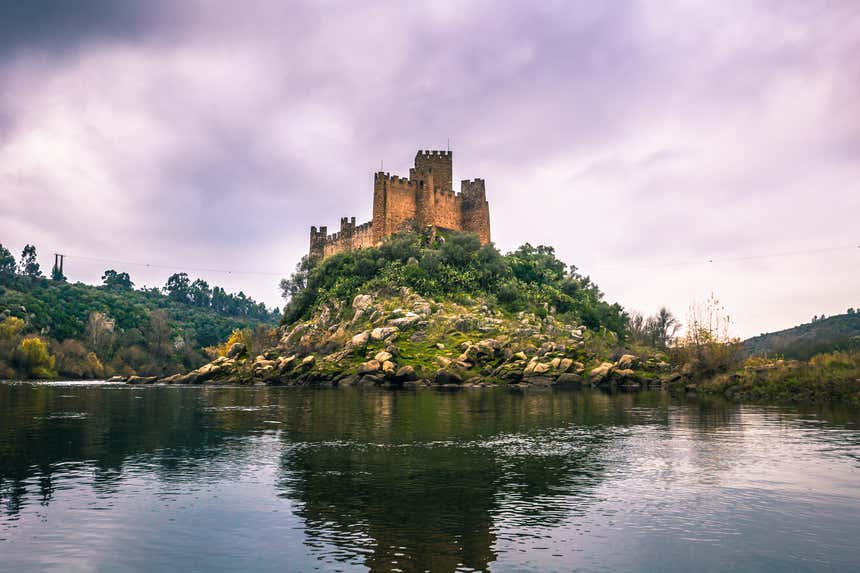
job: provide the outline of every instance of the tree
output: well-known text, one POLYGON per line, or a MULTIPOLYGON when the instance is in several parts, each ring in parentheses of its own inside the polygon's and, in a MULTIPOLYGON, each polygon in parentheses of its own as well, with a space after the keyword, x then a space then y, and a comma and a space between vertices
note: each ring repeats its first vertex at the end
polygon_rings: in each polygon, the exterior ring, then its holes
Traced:
POLYGON ((55 265, 51 271, 51 280, 58 281, 63 282, 67 279, 58 266, 55 265))
POLYGON ((676 334, 681 325, 679 321, 674 316, 666 307, 661 307, 656 315, 651 320, 651 327, 655 343, 658 347, 665 348, 673 342, 676 334))
POLYGON ((201 279, 197 279, 190 285, 189 292, 191 302, 196 306, 207 307, 211 304, 212 292, 207 282, 201 279))
POLYGON ((39 337, 32 337, 23 339, 16 350, 14 358, 21 370, 30 378, 52 378, 56 377, 55 366, 55 357, 50 354, 46 344, 39 337))
POLYGON ((19 273, 22 275, 33 278, 37 278, 42 276, 42 274, 39 263, 37 261, 36 246, 26 244, 22 252, 19 264, 19 273))
POLYGON ((0 322, 0 340, 10 340, 21 332, 24 328, 26 324, 25 321, 17 317, 9 316, 0 322))
POLYGON ((10 251, 0 244, 0 277, 10 277, 14 275, 16 270, 16 263, 14 257, 10 251))
POLYGON ((627 322, 627 330, 629 335, 633 341, 642 343, 647 341, 648 335, 647 323, 646 319, 640 312, 633 311, 628 315, 627 322))
POLYGON ((852 307, 847 309, 847 314, 852 315, 854 315, 856 312, 856 310, 852 307))
MULTIPOLYGON (((282 278, 279 285, 282 292, 282 296, 287 303, 298 294, 307 288, 307 283, 311 265, 310 259, 305 255, 296 266, 296 271, 288 278, 282 278)), ((215 287, 217 291, 219 287, 215 287)))
POLYGON ((148 327, 146 331, 146 342, 153 356, 161 360, 166 359, 170 353, 172 332, 166 313, 162 310, 155 310, 150 314, 148 327))
POLYGON ((212 309, 220 313, 227 313, 229 300, 229 296, 223 288, 217 286, 213 288, 211 300, 212 309))
POLYGON ((90 349, 94 350, 99 356, 106 357, 114 341, 115 321, 106 314, 98 311, 94 311, 89 314, 85 331, 85 338, 90 349))
POLYGON ((163 290, 173 299, 180 302, 189 302, 191 283, 187 273, 175 273, 169 277, 163 290))
POLYGON ((101 277, 105 286, 110 288, 129 289, 133 289, 133 284, 128 273, 124 272, 118 272, 112 269, 107 269, 101 277))

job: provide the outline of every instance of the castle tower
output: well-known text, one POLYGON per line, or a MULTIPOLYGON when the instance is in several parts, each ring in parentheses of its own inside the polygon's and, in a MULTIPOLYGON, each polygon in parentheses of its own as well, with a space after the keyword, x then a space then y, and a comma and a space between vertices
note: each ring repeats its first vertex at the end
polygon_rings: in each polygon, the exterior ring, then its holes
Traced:
POLYGON ((478 234, 482 244, 488 244, 491 240, 489 214, 489 206, 486 198, 485 183, 483 179, 476 179, 472 181, 466 180, 461 181, 462 217, 462 230, 478 234))
POLYGON ((435 188, 439 188, 445 191, 453 191, 452 162, 452 151, 428 150, 419 150, 415 157, 414 164, 414 168, 410 170, 410 180, 417 176, 427 176, 432 174, 435 182, 435 188))
POLYGON ((322 260, 325 255, 325 248, 327 237, 327 226, 322 226, 318 231, 316 226, 312 226, 310 232, 310 240, 309 259, 314 260, 322 260))
POLYGON ((436 208, 435 199, 437 191, 452 192, 452 152, 436 150, 419 150, 415 156, 414 167, 410 169, 410 180, 417 182, 416 199, 416 216, 415 227, 418 232, 423 232, 434 229, 436 222, 436 208))

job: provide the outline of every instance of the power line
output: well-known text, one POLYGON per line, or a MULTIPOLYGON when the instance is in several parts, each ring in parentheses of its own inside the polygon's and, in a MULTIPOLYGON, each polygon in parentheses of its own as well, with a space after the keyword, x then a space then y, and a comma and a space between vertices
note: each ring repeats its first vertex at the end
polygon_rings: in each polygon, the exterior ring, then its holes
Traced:
POLYGON ((79 255, 65 254, 66 258, 123 265, 136 266, 156 269, 219 273, 249 275, 284 276, 290 273, 264 271, 225 269, 166 265, 151 263, 143 263, 139 262, 79 255))
POLYGON ((639 269, 660 268, 715 264, 733 262, 737 262, 794 256, 801 255, 816 254, 830 252, 860 249, 860 245, 844 245, 842 246, 792 251, 733 257, 719 258, 709 258, 705 260, 700 260, 682 261, 667 263, 658 263, 646 265, 596 265, 590 268, 597 269, 639 269))
MULTIPOLYGON (((598 270, 616 269, 639 269, 664 268, 725 263, 776 258, 860 249, 860 245, 844 245, 831 247, 760 254, 721 258, 710 258, 702 260, 694 260, 642 265, 594 265, 589 268, 598 270)), ((220 273, 236 275, 287 276, 293 271, 264 271, 182 266, 160 264, 69 254, 59 255, 71 259, 72 259, 142 267, 156 269, 214 273, 220 273)))

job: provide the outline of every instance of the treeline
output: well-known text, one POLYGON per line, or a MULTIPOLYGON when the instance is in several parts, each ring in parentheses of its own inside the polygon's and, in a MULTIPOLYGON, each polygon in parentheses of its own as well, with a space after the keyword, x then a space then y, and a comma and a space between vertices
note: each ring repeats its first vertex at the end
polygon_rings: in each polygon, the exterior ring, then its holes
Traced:
POLYGON ((563 318, 569 318, 592 328, 604 327, 622 336, 626 331, 626 315, 620 305, 607 303, 599 289, 589 278, 578 273, 576 267, 567 265, 556 257, 553 247, 526 244, 504 256, 491 244, 482 246, 476 234, 450 232, 430 243, 424 236, 413 233, 402 233, 388 238, 380 246, 336 254, 315 265, 305 258, 294 274, 281 282, 284 297, 288 300, 283 321, 287 324, 309 316, 320 303, 332 297, 348 302, 359 291, 387 288, 410 287, 421 295, 453 298, 481 295, 508 312, 527 310, 545 317, 551 307, 563 318))
POLYGON ((102 286, 67 283, 56 268, 51 279, 45 278, 36 258, 35 248, 27 244, 18 263, 7 249, 0 245, 0 378, 50 378, 58 376, 77 378, 96 378, 114 375, 165 375, 196 368, 211 358, 211 349, 228 338, 234 331, 241 330, 249 337, 269 337, 281 314, 276 309, 270 310, 242 293, 230 294, 201 280, 191 281, 186 273, 178 273, 170 277, 163 289, 151 288, 135 289, 129 274, 111 269, 104 272, 102 286))

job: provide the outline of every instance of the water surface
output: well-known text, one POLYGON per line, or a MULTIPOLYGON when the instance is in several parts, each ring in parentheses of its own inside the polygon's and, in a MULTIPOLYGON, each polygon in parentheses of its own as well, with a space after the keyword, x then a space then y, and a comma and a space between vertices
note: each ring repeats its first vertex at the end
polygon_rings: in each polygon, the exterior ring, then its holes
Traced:
POLYGON ((658 393, 611 395, 595 392, 477 390, 398 392, 280 388, 153 387, 83 383, 1 383, 0 388, 0 571, 513 571, 843 571, 860 569, 860 416, 849 409, 803 409, 736 405, 718 401, 673 401, 658 393))

